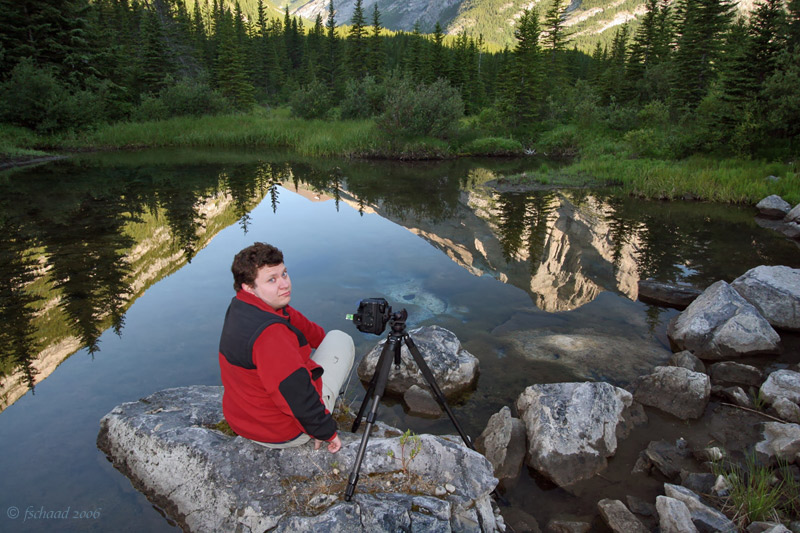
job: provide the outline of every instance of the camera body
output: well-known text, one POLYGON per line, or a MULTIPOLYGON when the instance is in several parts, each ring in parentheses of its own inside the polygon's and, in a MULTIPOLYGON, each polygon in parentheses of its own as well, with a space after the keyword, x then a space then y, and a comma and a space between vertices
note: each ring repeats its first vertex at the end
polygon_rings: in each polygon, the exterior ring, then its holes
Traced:
POLYGON ((384 298, 369 298, 360 301, 357 312, 352 316, 352 320, 359 331, 372 334, 379 335, 383 332, 392 315, 392 308, 384 298))

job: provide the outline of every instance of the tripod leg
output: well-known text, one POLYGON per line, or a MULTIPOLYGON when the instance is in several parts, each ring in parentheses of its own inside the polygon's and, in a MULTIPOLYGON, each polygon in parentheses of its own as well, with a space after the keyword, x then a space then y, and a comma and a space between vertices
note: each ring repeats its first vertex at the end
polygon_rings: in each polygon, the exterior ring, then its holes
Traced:
POLYGON ((438 385, 432 372, 419 351, 410 335, 405 334, 404 338, 411 354, 431 388, 438 402, 446 412, 462 439, 468 447, 474 450, 474 446, 469 436, 464 432, 446 401, 445 397, 438 385))
POLYGON ((365 395, 356 417, 351 428, 351 432, 355 433, 360 426, 362 419, 370 400, 373 396, 375 391, 377 381, 382 367, 390 364, 390 342, 387 340, 378 360, 375 371, 370 381, 365 395))
MULTIPOLYGON (((381 398, 384 394, 391 366, 391 361, 394 353, 399 352, 400 348, 399 339, 394 336, 390 336, 381 354, 375 374, 372 378, 375 382, 373 389, 372 405, 368 415, 364 433, 355 460, 353 469, 349 476, 344 498, 349 503, 355 490, 358 479, 361 466, 371 431, 377 417, 377 413, 381 398)), ((366 404, 366 397, 365 402, 362 407, 366 404)))

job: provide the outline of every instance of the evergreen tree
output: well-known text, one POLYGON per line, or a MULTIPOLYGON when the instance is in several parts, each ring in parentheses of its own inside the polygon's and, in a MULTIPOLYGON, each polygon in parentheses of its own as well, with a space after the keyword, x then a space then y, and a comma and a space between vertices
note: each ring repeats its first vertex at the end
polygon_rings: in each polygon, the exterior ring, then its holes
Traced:
POLYGON ((668 89, 664 66, 669 58, 670 44, 673 39, 669 4, 664 0, 646 0, 646 12, 633 38, 626 69, 626 86, 632 92, 631 96, 641 102, 667 98, 668 89))
POLYGON ((673 95, 678 104, 693 107, 704 97, 716 75, 715 65, 719 57, 723 36, 730 24, 732 17, 732 6, 728 0, 681 0, 678 7, 677 48, 674 58, 674 67, 675 83, 673 95))
POLYGON ((517 43, 513 52, 509 75, 510 84, 506 89, 503 101, 503 109, 509 121, 516 126, 523 126, 532 124, 539 115, 539 110, 543 96, 543 84, 542 53, 539 45, 540 29, 538 21, 538 13, 534 10, 524 9, 519 19, 514 34, 517 43))
POLYGON ((247 73, 245 51, 237 38, 234 21, 230 11, 225 10, 217 25, 218 53, 215 66, 216 80, 217 86, 223 95, 227 98, 239 109, 247 109, 253 105, 254 101, 253 96, 254 88, 247 73))
POLYGON ((760 87, 765 81, 776 69, 779 52, 786 47, 786 16, 783 6, 783 0, 760 0, 750 18, 749 32, 751 37, 750 45, 748 49, 748 57, 754 82, 760 87))
POLYGON ((800 0, 789 0, 787 4, 787 11, 786 18, 787 22, 786 33, 786 38, 789 49, 791 51, 800 47, 800 0))
POLYGON ((726 32, 723 51, 720 55, 719 64, 719 78, 720 92, 719 97, 724 105, 718 106, 718 111, 713 118, 716 122, 716 133, 720 139, 726 141, 730 139, 737 125, 750 110, 750 104, 754 102, 758 87, 752 74, 752 65, 750 65, 749 50, 751 43, 747 25, 744 19, 740 18, 726 32))
POLYGON ((600 92, 603 98, 607 101, 617 101, 624 100, 627 95, 627 89, 625 73, 627 57, 628 24, 623 24, 615 33, 609 58, 606 64, 607 65, 600 77, 600 92))
POLYGON ((347 59, 348 71, 353 78, 360 79, 364 77, 368 71, 368 62, 367 35, 365 21, 362 4, 362 0, 356 0, 354 11, 351 21, 351 27, 347 39, 347 59))
POLYGON ((140 93, 157 93, 165 84, 165 77, 172 71, 171 63, 165 43, 165 37, 158 13, 152 9, 144 11, 141 29, 141 43, 137 58, 138 64, 138 88, 140 93))
POLYGON ((94 30, 89 23, 89 7, 88 0, 61 0, 57 1, 39 0, 0 0, 0 72, 2 77, 8 74, 18 62, 24 58, 31 58, 38 66, 50 66, 56 69, 62 78, 78 85, 82 84, 84 76, 100 74, 94 69, 93 54, 90 35, 94 30))
POLYGON ((548 77, 551 86, 559 85, 563 81, 564 71, 564 50, 568 41, 568 37, 564 27, 564 21, 566 14, 566 6, 562 7, 562 0, 554 0, 551 6, 547 11, 545 15, 544 26, 544 43, 549 50, 548 67, 548 77))
POLYGON ((368 68, 369 72, 375 79, 379 80, 382 78, 386 60, 381 33, 381 27, 380 14, 377 1, 374 6, 372 22, 372 32, 369 38, 368 55, 368 68))
POLYGON ((324 82, 327 86, 330 92, 335 98, 342 94, 343 90, 343 81, 339 79, 339 66, 340 58, 339 43, 336 34, 336 30, 335 13, 333 5, 333 0, 329 0, 328 15, 326 25, 325 56, 321 66, 321 70, 323 74, 324 82))
POLYGON ((431 64, 432 78, 430 81, 440 78, 445 77, 449 69, 449 65, 447 63, 447 54, 443 43, 444 39, 443 30, 440 23, 437 21, 434 28, 431 56, 431 64))

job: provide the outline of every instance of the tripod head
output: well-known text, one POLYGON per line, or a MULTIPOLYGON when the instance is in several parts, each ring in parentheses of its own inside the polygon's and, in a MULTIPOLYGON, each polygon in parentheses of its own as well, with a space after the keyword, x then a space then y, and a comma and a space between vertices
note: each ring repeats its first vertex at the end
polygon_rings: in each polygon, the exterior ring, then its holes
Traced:
POLYGON ((404 335, 406 328, 406 321, 408 317, 408 313, 405 308, 400 311, 392 314, 389 322, 391 330, 390 335, 404 335))

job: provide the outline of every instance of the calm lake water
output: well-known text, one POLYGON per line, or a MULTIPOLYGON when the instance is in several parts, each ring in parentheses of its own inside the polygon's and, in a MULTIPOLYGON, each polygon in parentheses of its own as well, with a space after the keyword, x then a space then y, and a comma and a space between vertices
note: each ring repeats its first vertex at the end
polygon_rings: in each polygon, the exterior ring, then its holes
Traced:
MULTIPOLYGON (((453 410, 467 433, 477 438, 491 414, 512 403, 528 384, 600 378, 622 386, 664 360, 669 353, 665 328, 676 312, 637 302, 637 280, 649 278, 704 287, 719 279, 730 281, 758 264, 800 266, 798 246, 754 223, 752 208, 697 203, 640 201, 608 190, 554 190, 502 195, 483 185, 487 180, 518 175, 543 164, 536 160, 468 160, 414 164, 303 159, 254 152, 150 151, 86 156, 0 174, 0 347, 0 531, 175 531, 174 527, 113 467, 95 445, 100 419, 115 406, 166 388, 197 384, 220 385, 216 351, 224 312, 233 293, 230 265, 234 253, 257 240, 281 247, 294 284, 293 305, 327 329, 342 329, 355 337, 357 360, 381 339, 358 332, 345 318, 362 298, 383 296, 395 309, 408 308, 411 327, 436 323, 455 332, 482 365, 477 390, 453 410), (61 510, 68 518, 44 518, 61 510)), ((542 526, 558 510, 593 515, 594 504, 536 481, 527 472, 507 495, 516 509, 532 514, 542 526)), ((418 432, 454 433, 449 419, 431 420, 409 416, 398 403, 387 402, 379 411, 381 421, 418 432)), ((365 390, 356 378, 346 394, 360 400, 365 390)))

